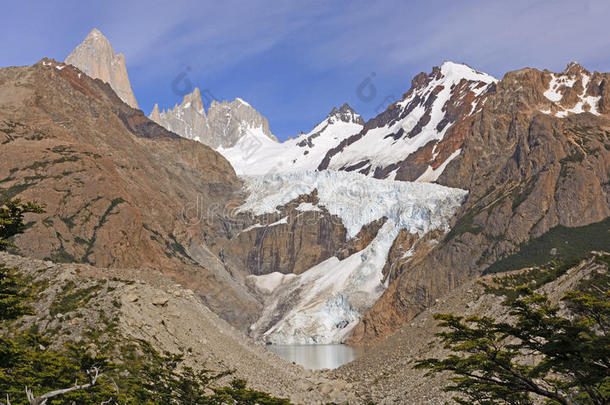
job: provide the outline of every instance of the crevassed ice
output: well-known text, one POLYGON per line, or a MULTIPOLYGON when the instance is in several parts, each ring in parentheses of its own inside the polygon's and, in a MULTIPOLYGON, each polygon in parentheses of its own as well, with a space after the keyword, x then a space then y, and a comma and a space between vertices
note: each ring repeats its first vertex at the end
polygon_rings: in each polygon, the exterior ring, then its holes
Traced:
POLYGON ((257 215, 275 212, 277 207, 286 204, 301 195, 310 193, 316 188, 320 206, 326 207, 330 213, 339 217, 346 228, 349 238, 355 237, 363 226, 385 216, 396 223, 398 227, 421 235, 433 229, 447 230, 449 226, 449 219, 467 194, 465 190, 455 189, 435 184, 406 182, 375 179, 353 172, 325 170, 317 172, 285 173, 278 173, 262 176, 243 176, 249 196, 239 211, 251 211, 257 215))
MULTIPOLYGON (((360 319, 363 313, 371 307, 387 286, 382 283, 382 272, 390 249, 401 228, 420 235, 435 229, 449 230, 449 221, 466 196, 467 191, 425 183, 412 183, 373 179, 357 173, 347 172, 322 171, 290 174, 280 174, 245 178, 245 185, 250 194, 241 210, 262 214, 272 212, 300 195, 318 190, 319 206, 340 217, 348 232, 348 238, 356 235, 363 225, 383 217, 388 218, 372 242, 364 249, 342 260, 335 257, 329 258, 299 275, 274 273, 261 276, 249 276, 255 287, 268 296, 263 314, 251 328, 252 335, 267 342, 285 344, 336 343, 343 341, 360 319)), ((300 204, 299 209, 320 209, 312 204, 300 204)))

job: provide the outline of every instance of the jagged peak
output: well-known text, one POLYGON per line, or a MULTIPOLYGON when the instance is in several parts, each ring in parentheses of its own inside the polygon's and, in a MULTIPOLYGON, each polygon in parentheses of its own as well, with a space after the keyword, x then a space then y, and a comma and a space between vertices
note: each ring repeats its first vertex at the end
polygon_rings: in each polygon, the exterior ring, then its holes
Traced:
POLYGON ((129 80, 125 60, 123 54, 115 54, 113 47, 108 40, 98 29, 93 28, 85 38, 65 59, 65 63, 75 66, 90 77, 97 78, 109 84, 121 99, 134 108, 139 108, 129 80))
MULTIPOLYGON (((112 50, 112 46, 109 40, 96 28, 93 28, 81 43, 79 47, 83 46, 86 44, 94 44, 94 46, 98 48, 103 47, 108 47, 112 50)), ((124 58, 122 54, 116 55, 116 57, 124 58)), ((114 50, 113 53, 114 55, 114 50)))
POLYGON ((101 31, 96 28, 93 28, 87 36, 87 38, 91 37, 95 38, 96 37, 101 37, 104 39, 106 39, 104 35, 101 32, 101 31))
POLYGON ((160 120, 160 116, 161 114, 159 110, 159 107, 158 103, 155 103, 153 109, 150 114, 149 117, 151 119, 156 122, 157 122, 160 120))
POLYGON ((364 122, 360 115, 356 113, 353 109, 348 103, 344 103, 338 110, 336 106, 330 111, 326 119, 333 118, 345 122, 351 122, 358 123, 364 126, 364 122))
POLYGON ((201 114, 205 114, 204 109, 200 91, 198 87, 195 87, 193 91, 189 94, 185 95, 181 104, 180 105, 181 108, 193 108, 201 114))
POLYGON ((570 61, 567 65, 563 72, 561 72, 561 74, 566 75, 575 75, 584 73, 586 74, 590 74, 588 70, 584 68, 581 64, 575 61, 570 61))

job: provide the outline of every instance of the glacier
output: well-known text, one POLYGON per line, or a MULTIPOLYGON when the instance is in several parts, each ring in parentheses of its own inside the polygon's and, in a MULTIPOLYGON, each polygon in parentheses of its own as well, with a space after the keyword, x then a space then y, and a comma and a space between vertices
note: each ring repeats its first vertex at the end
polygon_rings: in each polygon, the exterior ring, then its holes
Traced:
POLYGON ((289 173, 242 177, 249 195, 239 211, 248 211, 258 215, 275 212, 277 208, 304 194, 317 190, 318 204, 300 204, 299 210, 318 210, 322 207, 340 218, 346 229, 348 238, 354 238, 364 225, 385 217, 385 222, 371 243, 364 249, 342 260, 332 257, 298 275, 274 273, 258 276, 248 276, 249 283, 266 297, 262 316, 250 327, 252 336, 265 342, 279 344, 320 344, 339 343, 345 340, 364 312, 369 309, 385 290, 382 271, 394 240, 403 229, 421 236, 433 230, 449 231, 449 221, 466 197, 468 191, 427 183, 415 183, 376 179, 354 172, 329 171, 289 173))

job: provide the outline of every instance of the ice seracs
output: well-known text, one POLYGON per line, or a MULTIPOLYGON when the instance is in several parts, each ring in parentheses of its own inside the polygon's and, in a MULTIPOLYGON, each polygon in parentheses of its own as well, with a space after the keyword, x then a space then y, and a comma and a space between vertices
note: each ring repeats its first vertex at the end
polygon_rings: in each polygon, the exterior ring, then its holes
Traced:
POLYGON ((249 195, 241 209, 259 215, 276 211, 277 206, 283 205, 299 196, 317 190, 318 204, 299 205, 300 210, 315 210, 322 206, 330 213, 339 217, 347 230, 348 239, 354 237, 364 225, 385 217, 385 222, 371 243, 364 249, 342 260, 332 257, 298 275, 283 275, 276 273, 260 276, 249 276, 251 283, 268 294, 263 315, 251 328, 252 336, 267 342, 287 344, 296 343, 338 343, 344 340, 364 312, 373 305, 385 288, 382 271, 395 238, 402 229, 422 235, 433 230, 449 230, 449 221, 466 196, 468 192, 434 184, 402 182, 374 179, 357 173, 329 171, 288 173, 243 178, 249 195))

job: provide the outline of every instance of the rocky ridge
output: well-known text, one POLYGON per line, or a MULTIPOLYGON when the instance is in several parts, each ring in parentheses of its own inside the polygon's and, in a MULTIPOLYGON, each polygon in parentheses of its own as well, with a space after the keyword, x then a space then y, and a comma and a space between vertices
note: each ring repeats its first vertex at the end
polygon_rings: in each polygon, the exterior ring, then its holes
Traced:
POLYGON ((237 144, 231 148, 222 148, 216 149, 230 161, 238 174, 249 175, 261 175, 277 173, 291 173, 309 171, 315 171, 329 149, 337 145, 348 137, 358 133, 363 128, 364 122, 361 116, 356 113, 347 103, 339 108, 333 107, 329 114, 308 133, 301 133, 295 138, 287 140, 281 143, 273 143, 255 133, 251 133, 239 140, 237 144))
POLYGON ((238 98, 231 102, 211 100, 210 106, 206 114, 199 88, 195 88, 192 93, 185 95, 180 105, 175 105, 173 109, 159 111, 159 107, 156 103, 149 118, 163 127, 188 139, 192 139, 201 142, 214 148, 231 148, 241 139, 249 135, 259 136, 274 142, 278 142, 274 135, 270 131, 267 119, 246 102, 238 98))
POLYGON ((138 267, 162 271, 201 294, 209 306, 224 318, 245 329, 254 319, 260 305, 243 284, 236 281, 204 240, 204 235, 222 236, 217 207, 231 206, 233 199, 240 201, 241 184, 229 164, 222 156, 203 144, 185 139, 148 120, 141 111, 133 109, 122 102, 108 84, 92 79, 72 66, 46 59, 30 67, 0 69, 0 130, 2 134, 0 153, 0 195, 1 199, 18 197, 30 201, 36 200, 46 205, 46 213, 32 218, 25 233, 15 239, 23 254, 36 258, 64 262, 77 262, 106 267, 138 267))

